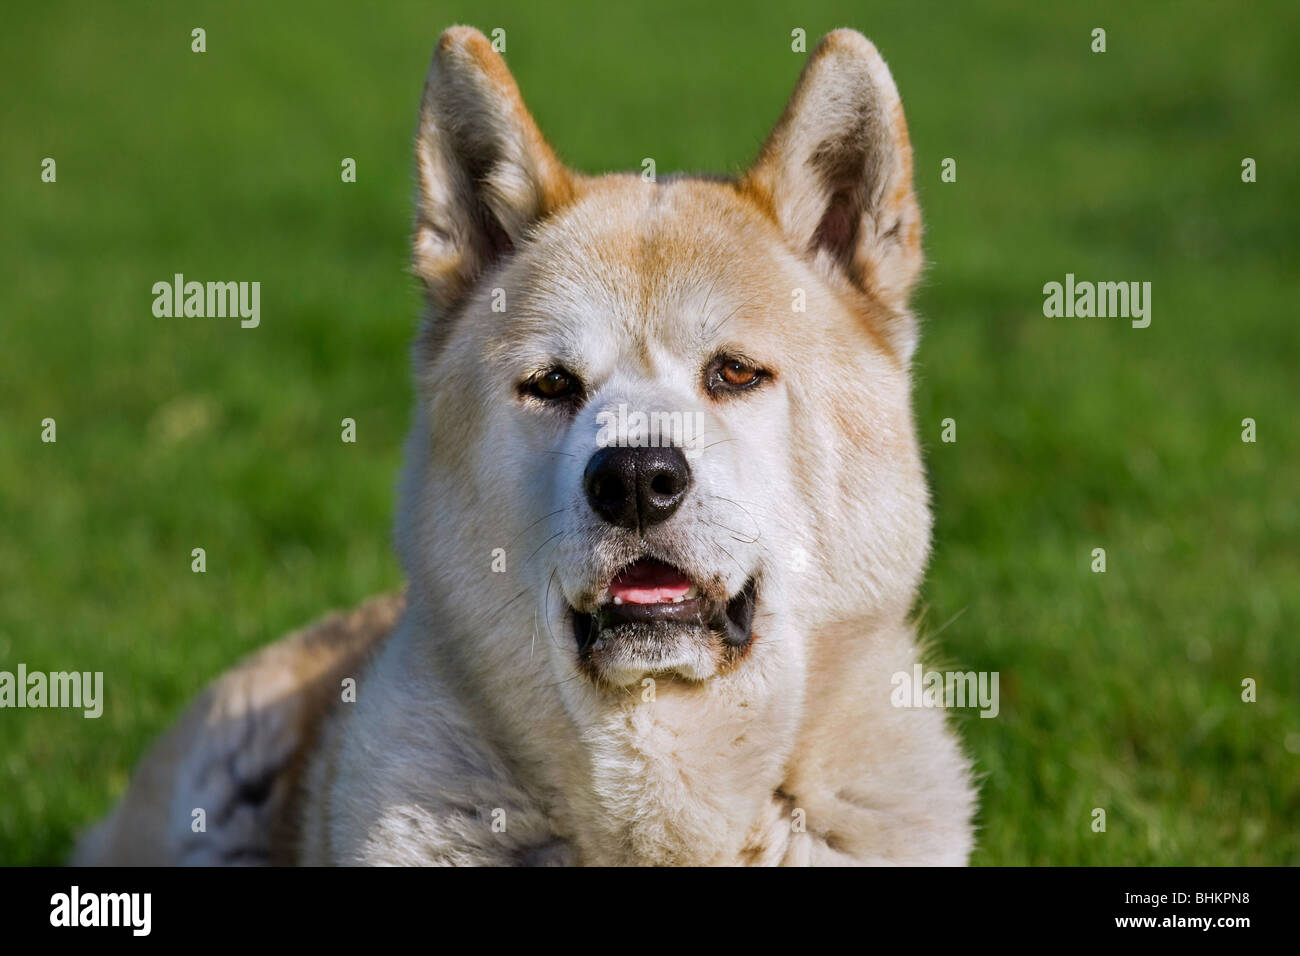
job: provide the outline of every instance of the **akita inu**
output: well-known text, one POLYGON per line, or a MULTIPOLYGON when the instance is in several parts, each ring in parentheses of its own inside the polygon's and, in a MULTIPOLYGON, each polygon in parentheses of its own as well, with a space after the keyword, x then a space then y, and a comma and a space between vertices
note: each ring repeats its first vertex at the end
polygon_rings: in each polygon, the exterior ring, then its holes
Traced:
POLYGON ((581 175, 565 168, 539 134, 503 61, 480 32, 457 26, 439 38, 419 110, 414 265, 427 290, 428 314, 414 350, 419 394, 399 506, 397 545, 409 580, 404 598, 383 598, 282 640, 219 679, 145 759, 119 808, 81 843, 79 860, 100 863, 692 864, 965 863, 972 846, 972 771, 941 711, 891 707, 891 674, 911 671, 919 656, 909 617, 928 555, 931 518, 908 392, 918 327, 906 301, 923 262, 909 138, 895 82, 872 44, 851 29, 829 33, 810 57, 791 100, 753 167, 737 180, 581 175), (641 425, 658 414, 692 422, 692 450, 641 425))

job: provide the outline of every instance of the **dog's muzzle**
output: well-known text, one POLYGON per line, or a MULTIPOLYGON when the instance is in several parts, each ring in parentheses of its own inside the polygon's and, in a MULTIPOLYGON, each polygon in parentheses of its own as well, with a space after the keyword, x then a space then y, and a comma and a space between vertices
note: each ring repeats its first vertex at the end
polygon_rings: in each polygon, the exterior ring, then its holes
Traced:
POLYGON ((695 628, 706 630, 730 648, 742 648, 751 642, 757 584, 752 577, 738 593, 726 600, 708 598, 684 573, 664 563, 643 558, 622 570, 612 581, 605 599, 593 614, 573 611, 574 635, 580 652, 587 651, 597 640, 618 640, 621 631, 634 628, 643 633, 647 627, 661 626, 666 629, 695 628))

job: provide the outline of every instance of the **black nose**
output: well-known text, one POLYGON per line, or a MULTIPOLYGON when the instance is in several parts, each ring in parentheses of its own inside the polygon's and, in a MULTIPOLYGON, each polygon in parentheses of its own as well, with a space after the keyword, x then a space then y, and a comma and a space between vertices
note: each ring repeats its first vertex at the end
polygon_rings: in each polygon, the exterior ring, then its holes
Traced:
POLYGON ((611 447, 599 449, 590 459, 584 473, 584 488, 591 507, 603 520, 620 527, 642 529, 666 520, 678 509, 689 488, 691 477, 690 468, 681 449, 673 446, 653 447, 611 447))

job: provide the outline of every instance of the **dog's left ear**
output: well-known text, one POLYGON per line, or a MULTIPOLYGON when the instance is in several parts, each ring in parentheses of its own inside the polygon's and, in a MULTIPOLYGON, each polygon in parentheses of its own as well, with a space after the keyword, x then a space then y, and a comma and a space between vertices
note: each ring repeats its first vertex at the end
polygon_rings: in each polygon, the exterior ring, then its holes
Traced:
POLYGON ((807 62, 788 105, 741 186, 770 211, 795 248, 825 270, 838 272, 889 310, 882 333, 905 362, 916 347, 917 328, 906 303, 922 265, 920 214, 912 183, 912 153, 901 101, 889 70, 872 43, 855 30, 839 29, 824 37, 807 62))

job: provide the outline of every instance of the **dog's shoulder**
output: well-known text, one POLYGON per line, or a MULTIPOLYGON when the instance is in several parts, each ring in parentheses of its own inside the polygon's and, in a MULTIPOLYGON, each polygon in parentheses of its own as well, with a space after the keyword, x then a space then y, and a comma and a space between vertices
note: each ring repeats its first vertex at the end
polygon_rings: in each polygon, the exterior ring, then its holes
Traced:
POLYGON ((576 862, 568 844, 555 833, 546 795, 522 783, 509 756, 510 747, 465 697, 446 660, 428 653, 427 641, 411 638, 424 627, 408 617, 365 674, 356 706, 323 726, 287 817, 300 822, 292 860, 305 865, 552 865, 576 862))
POLYGON ((897 674, 909 674, 927 653, 911 626, 902 624, 874 630, 843 623, 818 635, 819 642, 837 647, 834 658, 814 653, 809 682, 823 691, 809 696, 798 743, 782 790, 790 795, 790 804, 802 813, 785 858, 786 864, 843 864, 965 865, 973 846, 972 820, 978 805, 972 765, 944 709, 897 706, 891 693, 897 674), (832 669, 841 680, 828 679, 832 669))
POLYGON ((332 614, 252 654, 209 685, 168 733, 158 740, 140 763, 122 801, 113 814, 82 838, 72 860, 82 865, 199 865, 282 862, 294 836, 285 823, 308 754, 332 708, 347 705, 347 678, 357 679, 376 647, 395 627, 406 603, 402 595, 377 597, 350 611, 332 614))

